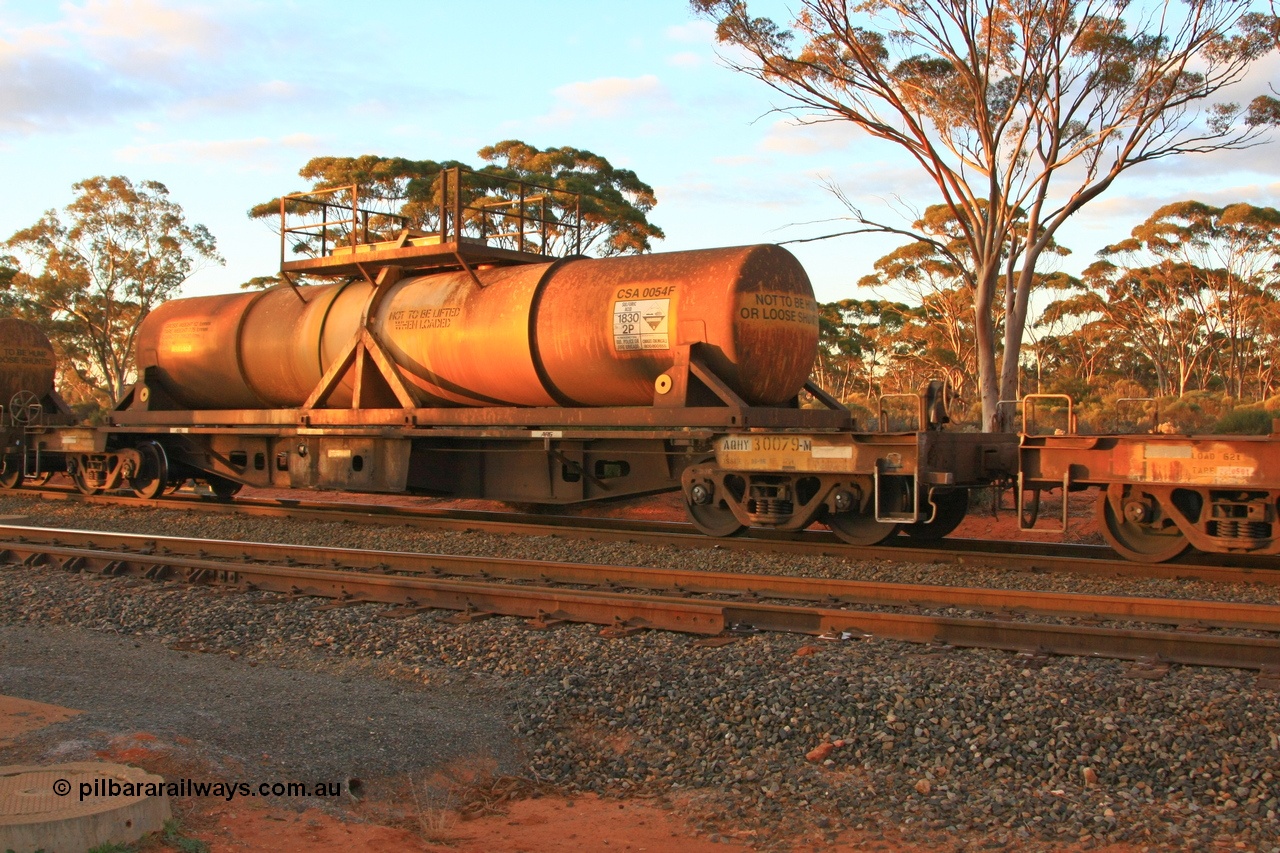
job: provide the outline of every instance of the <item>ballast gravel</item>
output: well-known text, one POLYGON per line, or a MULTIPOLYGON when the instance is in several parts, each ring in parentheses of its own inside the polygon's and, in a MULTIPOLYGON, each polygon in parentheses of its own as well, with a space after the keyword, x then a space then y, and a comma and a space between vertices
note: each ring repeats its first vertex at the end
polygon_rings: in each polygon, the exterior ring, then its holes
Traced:
MULTIPOLYGON (((436 611, 398 620, 378 618, 379 605, 319 610, 313 602, 260 593, 216 593, 169 584, 103 579, 42 568, 0 568, 0 642, 12 643, 13 632, 65 625, 136 641, 139 653, 171 654, 158 646, 223 654, 244 672, 315 675, 331 666, 366 665, 347 685, 352 717, 392 689, 423 702, 477 690, 505 730, 488 730, 495 745, 510 737, 516 773, 566 789, 614 795, 686 793, 708 834, 753 827, 762 845, 798 834, 834 834, 845 828, 898 832, 910 840, 987 848, 1045 849, 1124 842, 1152 848, 1280 850, 1280 696, 1250 672, 1174 666, 1161 678, 1145 678, 1124 662, 1070 658, 1038 658, 986 650, 943 650, 879 640, 824 643, 807 637, 758 633, 718 648, 698 648, 689 637, 659 632, 605 640, 592 625, 530 632, 516 619, 494 619, 457 625, 436 611)), ((976 585, 974 571, 950 566, 896 566, 703 550, 640 548, 634 544, 487 536, 138 509, 98 508, 4 496, 0 511, 34 525, 382 549, 477 553, 660 566, 695 563, 719 569, 802 573, 976 585)), ((1001 586, 1038 579, 1051 589, 1157 595, 1161 585, 1188 595, 1184 584, 992 572, 1001 586)), ((1273 601, 1274 588, 1198 585, 1197 596, 1273 601)), ((297 763, 307 764, 307 745, 295 744, 297 763)), ((348 753, 358 765, 359 743, 348 753)))
POLYGON ((788 575, 923 584, 961 585, 991 588, 1178 598, 1197 598, 1280 604, 1280 584, 1217 584, 1185 578, 1125 578, 1047 573, 969 564, 903 562, 884 558, 858 561, 826 556, 790 555, 715 547, 687 548, 545 536, 535 537, 496 535, 478 531, 460 532, 345 522, 315 522, 185 510, 146 510, 58 501, 42 501, 21 493, 0 493, 0 525, 5 517, 33 526, 110 530, 115 532, 299 544, 313 546, 485 556, 677 569, 788 575))

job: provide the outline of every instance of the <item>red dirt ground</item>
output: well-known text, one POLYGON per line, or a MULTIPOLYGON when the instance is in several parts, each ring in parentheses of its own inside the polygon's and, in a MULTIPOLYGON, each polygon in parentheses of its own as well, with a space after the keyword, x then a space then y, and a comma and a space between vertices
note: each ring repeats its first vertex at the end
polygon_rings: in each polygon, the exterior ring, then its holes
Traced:
MULTIPOLYGON (((593 796, 541 796, 490 803, 471 820, 476 808, 434 808, 419 803, 378 801, 344 802, 341 817, 313 808, 302 811, 238 799, 228 802, 218 798, 181 798, 170 802, 184 835, 208 843, 211 853, 269 850, 281 853, 350 853, 354 850, 419 853, 492 853, 496 851, 558 853, 570 847, 588 851, 680 851, 690 853, 747 852, 756 834, 750 831, 730 832, 716 841, 695 832, 681 815, 680 803, 663 807, 648 799, 610 800, 593 796)), ((192 765, 191 744, 185 744, 180 758, 176 747, 147 732, 140 732, 112 739, 108 748, 96 753, 100 760, 136 766, 170 779, 193 778, 217 779, 217 774, 192 765)), ((67 719, 80 711, 0 695, 0 748, 11 744, 13 737, 67 719)), ((885 840, 883 836, 846 838, 821 848, 842 853, 872 849, 908 853, 926 849, 885 840)), ((180 851, 180 847, 155 839, 146 846, 147 850, 180 851)), ((797 850, 820 842, 816 838, 797 843, 797 850)), ((491 794, 494 785, 479 785, 491 794)), ((484 792, 470 804, 486 799, 484 792)))

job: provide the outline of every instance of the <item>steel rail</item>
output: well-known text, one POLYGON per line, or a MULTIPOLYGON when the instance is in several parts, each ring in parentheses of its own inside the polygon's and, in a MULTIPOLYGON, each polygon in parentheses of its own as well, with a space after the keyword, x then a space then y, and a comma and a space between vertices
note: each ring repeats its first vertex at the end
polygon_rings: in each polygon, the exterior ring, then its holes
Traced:
POLYGON ((597 623, 629 630, 650 628, 715 635, 742 623, 755 629, 824 635, 864 636, 927 643, 1073 655, 1162 660, 1175 663, 1262 669, 1280 664, 1280 639, 1037 623, 1004 619, 975 619, 738 601, 693 600, 673 596, 519 585, 489 581, 462 581, 321 568, 224 561, 159 552, 158 543, 151 553, 104 550, 28 541, 0 542, 1 557, 30 564, 54 559, 66 570, 97 570, 110 575, 129 574, 160 578, 181 569, 190 582, 216 582, 295 595, 316 595, 352 602, 396 603, 413 608, 444 608, 476 613, 527 617, 545 624, 564 621, 597 623))
POLYGON ((975 587, 933 585, 622 566, 410 552, 373 552, 354 549, 217 540, 195 540, 173 537, 0 525, 0 543, 37 539, 67 545, 237 559, 438 575, 448 574, 514 580, 643 589, 680 594, 738 595, 760 598, 906 607, 953 607, 1003 613, 1024 613, 1098 620, 1105 619, 1280 632, 1280 605, 1193 599, 1137 597, 975 587))
POLYGON ((185 496, 149 500, 109 495, 86 496, 61 490, 15 492, 49 499, 131 507, 173 508, 274 517, 532 536, 547 535, 603 541, 633 541, 648 544, 793 554, 863 560, 870 559, 983 566, 1055 572, 1228 583, 1252 583, 1280 586, 1280 560, 1233 555, 1194 555, 1179 561, 1154 564, 1136 563, 1119 558, 1106 546, 1053 543, 1001 542, 955 538, 927 544, 901 537, 880 546, 853 546, 840 542, 833 534, 811 530, 792 537, 761 531, 745 537, 711 538, 702 535, 689 523, 606 518, 525 515, 517 513, 384 507, 373 505, 238 498, 230 503, 185 496))

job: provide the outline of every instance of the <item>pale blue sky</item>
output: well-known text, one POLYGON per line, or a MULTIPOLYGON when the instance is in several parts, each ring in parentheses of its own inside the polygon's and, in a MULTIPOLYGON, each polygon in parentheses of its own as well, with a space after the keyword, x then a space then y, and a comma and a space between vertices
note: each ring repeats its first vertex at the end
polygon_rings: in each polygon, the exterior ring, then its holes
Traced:
MULTIPOLYGON (((187 286, 188 295, 229 291, 250 277, 275 272, 279 241, 267 227, 245 218, 250 205, 305 186, 296 170, 312 156, 375 154, 475 162, 479 147, 513 137, 540 147, 568 145, 595 151, 654 186, 660 202, 650 216, 667 234, 658 251, 785 240, 840 226, 794 225, 843 215, 823 182, 836 181, 868 212, 890 220, 934 201, 928 186, 899 155, 836 123, 801 128, 770 109, 787 103, 762 84, 727 69, 717 58, 711 26, 692 17, 684 0, 513 2, 259 2, 224 0, 206 5, 176 0, 80 0, 66 3, 0 0, 0 147, 6 188, 0 208, 0 240, 71 200, 71 184, 97 174, 163 181, 191 219, 210 227, 228 264, 202 271, 187 286)), ((1097 249, 1123 235, 1160 203, 1188 198, 1280 206, 1280 149, 1274 143, 1259 149, 1186 159, 1132 173, 1062 233, 1061 241, 1076 251, 1062 266, 1074 271, 1088 264, 1097 249)), ((855 283, 894 243, 864 236, 794 246, 823 302, 859 294, 855 283)), ((1280 63, 1274 55, 1260 70, 1261 79, 1280 81, 1280 63)))

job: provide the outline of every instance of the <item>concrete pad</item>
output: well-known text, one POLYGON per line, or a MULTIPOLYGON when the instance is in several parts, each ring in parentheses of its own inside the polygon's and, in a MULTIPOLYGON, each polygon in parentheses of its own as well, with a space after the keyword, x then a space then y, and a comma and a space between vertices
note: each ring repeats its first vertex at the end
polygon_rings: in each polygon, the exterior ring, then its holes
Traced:
POLYGON ((127 844, 150 832, 160 830, 171 813, 162 778, 140 769, 102 762, 80 762, 49 766, 0 766, 0 850, 22 853, 80 853, 106 843, 127 844))
POLYGON ((0 695, 0 748, 11 745, 15 736, 66 720, 82 712, 78 710, 12 697, 0 695))

